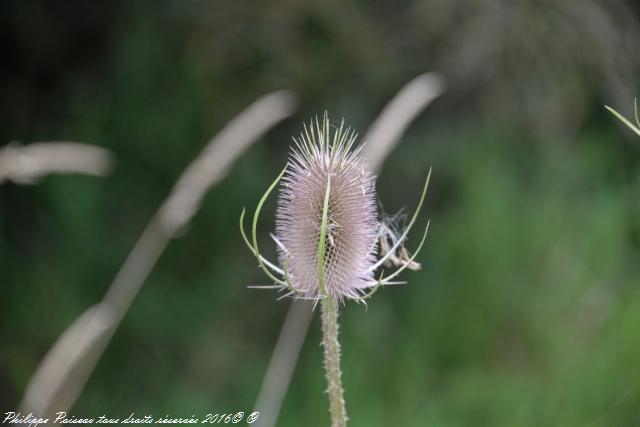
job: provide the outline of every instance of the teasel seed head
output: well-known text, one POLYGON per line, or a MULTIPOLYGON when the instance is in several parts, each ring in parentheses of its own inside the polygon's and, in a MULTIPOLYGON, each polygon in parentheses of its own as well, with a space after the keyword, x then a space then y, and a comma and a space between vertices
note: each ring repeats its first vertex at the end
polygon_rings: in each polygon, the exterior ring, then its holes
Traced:
POLYGON ((299 138, 295 138, 287 165, 260 200, 253 218, 251 242, 244 232, 244 209, 240 217, 240 228, 244 241, 256 257, 260 268, 276 283, 272 286, 253 286, 260 288, 275 288, 288 291, 285 296, 318 301, 327 297, 339 302, 349 299, 363 302, 377 291, 380 286, 405 283, 392 280, 404 269, 420 269, 420 264, 414 261, 426 238, 429 222, 414 254, 410 255, 404 244, 424 201, 431 171, 428 175, 417 207, 405 229, 389 232, 390 228, 379 222, 375 186, 375 177, 367 168, 361 156, 362 145, 356 146, 356 133, 342 123, 332 128, 326 112, 321 123, 317 118, 305 127, 299 138), (277 244, 280 268, 260 255, 256 231, 259 214, 265 201, 279 182, 281 186, 276 215, 276 234, 271 236, 277 244), (374 272, 384 264, 400 267, 386 277, 374 278, 374 272))
POLYGON ((378 232, 379 228, 375 190, 375 176, 367 170, 360 155, 360 147, 353 149, 357 134, 342 124, 337 128, 331 129, 326 113, 321 123, 314 122, 296 139, 287 164, 287 171, 281 183, 276 220, 276 236, 279 243, 279 256, 281 267, 287 265, 290 284, 306 297, 315 298, 323 294, 340 301, 346 298, 359 298, 373 278, 373 272, 369 270, 375 261, 378 232), (328 191, 326 214, 323 205, 328 191), (323 230, 323 216, 327 218, 323 230), (323 254, 318 250, 323 245, 323 254))

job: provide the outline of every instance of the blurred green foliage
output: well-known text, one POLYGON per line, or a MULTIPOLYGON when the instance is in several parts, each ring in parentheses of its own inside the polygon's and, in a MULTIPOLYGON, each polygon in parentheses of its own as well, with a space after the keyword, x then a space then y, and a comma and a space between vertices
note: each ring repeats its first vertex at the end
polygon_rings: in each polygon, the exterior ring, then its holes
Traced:
MULTIPOLYGON (((184 236, 172 242, 141 291, 73 411, 78 415, 128 416, 131 412, 183 416, 251 409, 288 305, 273 293, 246 289, 244 285, 264 281, 239 236, 236 222, 243 206, 253 206, 284 163, 291 135, 298 134, 301 121, 326 109, 335 117, 343 116, 362 132, 392 95, 416 74, 437 68, 448 78, 449 92, 415 123, 385 165, 378 182, 380 197, 389 213, 414 204, 429 165, 434 171, 425 211, 433 220, 420 273, 404 273, 409 285, 379 291, 366 310, 359 304, 347 305, 342 318, 344 381, 352 426, 615 426, 640 424, 640 161, 640 143, 600 107, 605 101, 628 113, 636 86, 638 42, 615 44, 637 33, 637 8, 621 1, 597 8, 601 15, 573 13, 580 2, 518 2, 528 13, 515 14, 527 31, 481 26, 483 13, 502 23, 494 13, 462 2, 387 3, 237 2, 116 2, 100 5, 73 0, 63 5, 33 0, 2 3, 0 20, 4 50, 0 69, 2 141, 77 140, 107 147, 117 155, 118 167, 110 179, 50 176, 35 186, 0 186, 0 410, 13 410, 37 364, 61 332, 88 307, 100 299, 143 228, 183 168, 219 128, 256 97, 274 89, 293 88, 301 97, 300 115, 276 128, 237 162, 230 175, 212 191, 184 236), (584 38, 562 38, 545 26, 582 34, 584 38)), ((328 415, 316 318, 282 409, 279 426, 327 425, 328 415)), ((276 203, 266 205, 262 239, 266 240, 276 203)))

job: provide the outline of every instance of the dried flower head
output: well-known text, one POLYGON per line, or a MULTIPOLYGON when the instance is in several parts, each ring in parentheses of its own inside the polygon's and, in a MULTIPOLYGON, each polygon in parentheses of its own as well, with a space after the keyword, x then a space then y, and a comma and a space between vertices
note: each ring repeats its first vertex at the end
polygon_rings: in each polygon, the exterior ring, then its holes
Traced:
POLYGON ((375 191, 375 176, 368 171, 360 154, 362 146, 355 147, 356 134, 342 122, 339 127, 332 129, 326 112, 321 124, 317 119, 309 124, 295 141, 287 165, 260 200, 253 219, 252 242, 245 236, 243 227, 244 209, 239 220, 243 238, 258 260, 259 265, 276 284, 268 287, 289 290, 286 294, 299 298, 318 300, 327 297, 337 301, 348 299, 363 301, 374 293, 379 286, 403 283, 391 281, 405 268, 418 269, 420 265, 414 260, 424 241, 428 227, 414 255, 410 256, 404 245, 409 231, 414 223, 425 196, 429 180, 429 174, 416 211, 405 229, 391 232, 384 222, 379 224, 375 191), (256 230, 259 213, 267 197, 282 179, 277 213, 276 234, 272 236, 278 247, 280 268, 260 255, 256 237, 256 230), (374 278, 374 272, 384 263, 399 266, 398 270, 386 277, 374 278), (383 243, 378 250, 378 242, 383 243), (378 253, 381 259, 375 260, 378 253))

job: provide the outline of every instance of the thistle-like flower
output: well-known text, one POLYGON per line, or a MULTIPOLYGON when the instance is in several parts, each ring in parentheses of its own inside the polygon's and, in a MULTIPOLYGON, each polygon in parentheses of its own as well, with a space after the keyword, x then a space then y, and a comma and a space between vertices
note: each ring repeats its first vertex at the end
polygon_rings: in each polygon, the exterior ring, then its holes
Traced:
POLYGON ((298 138, 293 138, 294 144, 286 167, 271 185, 259 203, 254 216, 251 243, 243 231, 244 209, 240 218, 240 228, 245 241, 258 260, 259 265, 276 284, 261 288, 278 288, 286 291, 285 296, 318 301, 327 297, 339 302, 349 299, 363 302, 381 286, 404 283, 392 280, 403 270, 420 268, 414 260, 424 243, 428 229, 428 223, 418 249, 410 257, 404 243, 423 203, 429 182, 429 173, 416 210, 405 229, 392 232, 387 223, 379 221, 375 193, 375 176, 368 171, 361 156, 362 145, 355 147, 357 135, 342 122, 340 126, 332 129, 326 112, 321 123, 317 119, 306 126, 298 138), (268 196, 280 181, 281 186, 277 212, 276 233, 271 235, 278 248, 280 267, 265 259, 260 253, 256 237, 256 228, 260 211, 268 196), (399 267, 395 272, 385 277, 375 278, 373 273, 383 265, 392 264, 399 267))
POLYGON ((419 264, 414 261, 424 242, 428 229, 428 223, 421 241, 412 257, 404 246, 408 233, 414 224, 425 197, 430 177, 429 173, 416 210, 403 232, 385 220, 379 221, 375 193, 375 177, 366 168, 360 154, 362 146, 355 148, 356 134, 341 123, 338 128, 331 130, 326 112, 321 126, 317 119, 306 126, 294 145, 287 165, 260 200, 253 218, 251 243, 246 236, 243 223, 245 211, 240 215, 240 227, 243 238, 256 257, 260 267, 275 283, 271 288, 280 288, 286 292, 284 296, 321 301, 324 356, 332 427, 345 427, 347 419, 341 379, 338 322, 339 305, 347 298, 363 302, 377 291, 381 285, 400 284, 392 281, 403 269, 419 269, 419 264), (271 235, 278 247, 280 268, 260 255, 256 234, 259 213, 268 196, 282 179, 282 183, 277 213, 276 235, 271 235), (385 277, 374 278, 374 272, 383 265, 399 266, 395 272, 385 277))

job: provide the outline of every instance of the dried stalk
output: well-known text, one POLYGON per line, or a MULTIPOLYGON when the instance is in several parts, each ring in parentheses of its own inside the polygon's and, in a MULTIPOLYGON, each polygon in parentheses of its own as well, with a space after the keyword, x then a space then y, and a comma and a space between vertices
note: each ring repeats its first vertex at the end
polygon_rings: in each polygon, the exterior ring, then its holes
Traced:
POLYGON ((12 181, 19 184, 31 184, 35 183, 44 176, 50 174, 82 174, 103 177, 109 174, 112 169, 114 161, 113 156, 109 150, 86 144, 71 142, 39 142, 24 146, 13 143, 0 149, 0 185, 6 181, 12 181))
POLYGON ((187 224, 196 212, 204 195, 216 183, 225 176, 234 161, 254 142, 273 126, 293 113, 296 103, 293 95, 285 90, 264 96, 256 101, 234 119, 215 137, 211 140, 200 154, 187 168, 177 181, 167 199, 152 218, 108 290, 102 302, 89 309, 66 330, 46 355, 30 381, 20 406, 22 412, 33 412, 36 416, 47 417, 58 411, 68 411, 76 401, 118 326, 162 252, 177 232, 187 224))

